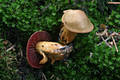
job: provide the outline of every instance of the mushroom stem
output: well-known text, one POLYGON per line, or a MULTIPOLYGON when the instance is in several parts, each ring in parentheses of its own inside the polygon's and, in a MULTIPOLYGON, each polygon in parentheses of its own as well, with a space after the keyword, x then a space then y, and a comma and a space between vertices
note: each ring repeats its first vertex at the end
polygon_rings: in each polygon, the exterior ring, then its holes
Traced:
POLYGON ((38 52, 43 56, 42 60, 40 60, 39 64, 45 64, 48 60, 48 59, 45 54, 41 51, 38 52))
POLYGON ((77 33, 72 32, 67 29, 63 26, 61 30, 60 31, 60 35, 59 33, 60 38, 60 42, 64 44, 67 44, 73 41, 75 38, 77 34, 77 33))

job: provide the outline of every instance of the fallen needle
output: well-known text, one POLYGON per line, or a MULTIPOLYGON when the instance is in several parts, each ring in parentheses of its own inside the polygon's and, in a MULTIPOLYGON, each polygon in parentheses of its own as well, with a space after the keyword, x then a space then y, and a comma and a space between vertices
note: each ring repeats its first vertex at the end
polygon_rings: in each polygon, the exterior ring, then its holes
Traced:
POLYGON ((108 41, 104 41, 106 40, 102 37, 104 36, 101 36, 102 40, 106 43, 107 47, 108 45, 111 49, 112 47, 106 42, 108 41))
POLYGON ((112 35, 112 39, 115 46, 117 53, 118 51, 118 50, 114 37, 112 35))
POLYGON ((11 47, 6 50, 6 52, 8 52, 14 48, 15 46, 16 45, 12 45, 11 47))

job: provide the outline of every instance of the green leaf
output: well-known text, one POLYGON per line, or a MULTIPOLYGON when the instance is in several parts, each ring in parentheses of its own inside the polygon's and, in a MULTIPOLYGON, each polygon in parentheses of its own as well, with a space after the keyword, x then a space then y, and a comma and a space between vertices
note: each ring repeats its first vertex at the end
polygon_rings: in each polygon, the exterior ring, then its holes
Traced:
POLYGON ((113 22, 109 22, 109 25, 113 25, 113 22))
POLYGON ((117 18, 120 18, 120 15, 119 14, 114 16, 117 18))
POLYGON ((115 19, 115 23, 119 23, 120 21, 120 20, 115 19))

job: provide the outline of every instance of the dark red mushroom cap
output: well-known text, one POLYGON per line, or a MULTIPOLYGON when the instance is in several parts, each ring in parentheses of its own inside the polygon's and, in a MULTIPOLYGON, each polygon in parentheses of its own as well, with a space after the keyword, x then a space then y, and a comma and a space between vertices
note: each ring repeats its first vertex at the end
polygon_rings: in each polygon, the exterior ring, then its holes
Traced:
POLYGON ((34 33, 33 33, 29 39, 27 43, 27 53, 26 51, 27 55, 26 53, 28 63, 29 63, 31 67, 36 68, 40 68, 44 66, 40 64, 39 63, 40 59, 41 61, 42 56, 39 55, 39 53, 37 53, 35 48, 37 43, 41 41, 49 41, 50 40, 50 36, 48 32, 44 31, 39 32, 41 31, 39 31, 34 33))

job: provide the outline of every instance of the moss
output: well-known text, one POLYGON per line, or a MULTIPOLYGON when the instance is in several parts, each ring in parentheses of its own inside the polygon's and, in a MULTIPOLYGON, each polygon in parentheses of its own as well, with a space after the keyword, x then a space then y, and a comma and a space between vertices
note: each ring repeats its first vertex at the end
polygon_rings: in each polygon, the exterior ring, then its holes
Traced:
MULTIPOLYGON (((50 1, 50 0, 45 1, 41 0, 30 0, 32 1, 26 0, 10 0, 8 1, 0 1, 1 5, 0 6, 0 21, 1 19, 0 25, 1 37, 12 41, 12 43, 17 43, 18 47, 18 48, 22 48, 24 53, 24 60, 23 64, 27 63, 25 55, 25 49, 27 41, 30 35, 34 32, 39 30, 43 30, 47 31, 51 34, 54 41, 57 41, 57 36, 58 36, 61 23, 61 17, 63 13, 64 10, 69 9, 80 9, 84 11, 94 25, 94 29, 92 32, 85 34, 78 34, 78 35, 74 41, 74 49, 70 56, 66 62, 60 61, 56 62, 55 64, 51 65, 48 63, 42 70, 42 71, 38 69, 32 69, 28 64, 24 65, 22 65, 26 68, 23 70, 25 78, 28 79, 37 80, 41 78, 43 78, 38 74, 43 74, 39 72, 44 72, 48 80, 58 80, 56 79, 63 80, 106 80, 119 79, 120 77, 120 69, 119 71, 120 60, 119 55, 120 57, 120 52, 116 52, 114 47, 111 49, 104 44, 106 43, 104 43, 100 46, 96 46, 99 41, 99 40, 96 35, 96 31, 98 30, 100 23, 105 24, 109 26, 110 27, 110 31, 114 31, 118 32, 120 31, 119 26, 119 21, 120 15, 119 11, 120 5, 114 6, 115 9, 112 8, 103 1, 103 3, 99 4, 99 0, 90 1, 88 0, 84 1, 80 0, 71 0, 71 2, 62 0, 54 0, 50 1), (90 53, 93 53, 92 57, 90 57, 90 53), (103 5, 103 7, 100 6, 103 5), (117 26, 115 27, 112 26, 117 26), (17 34, 15 35, 12 34, 17 34)), ((0 63, 1 70, 0 71, 0 75, 1 79, 5 79, 4 78, 9 80, 13 78, 13 74, 10 73, 17 69, 16 68, 15 66, 11 66, 14 67, 12 69, 14 70, 7 70, 6 65, 7 61, 1 60, 0 63)), ((3 50, 3 49, 4 45, 0 44, 0 50, 3 50)), ((117 45, 120 50, 119 46, 120 44, 117 45)), ((11 56, 14 53, 10 53, 11 56)), ((4 51, 1 53, 3 54, 5 52, 4 51)))

